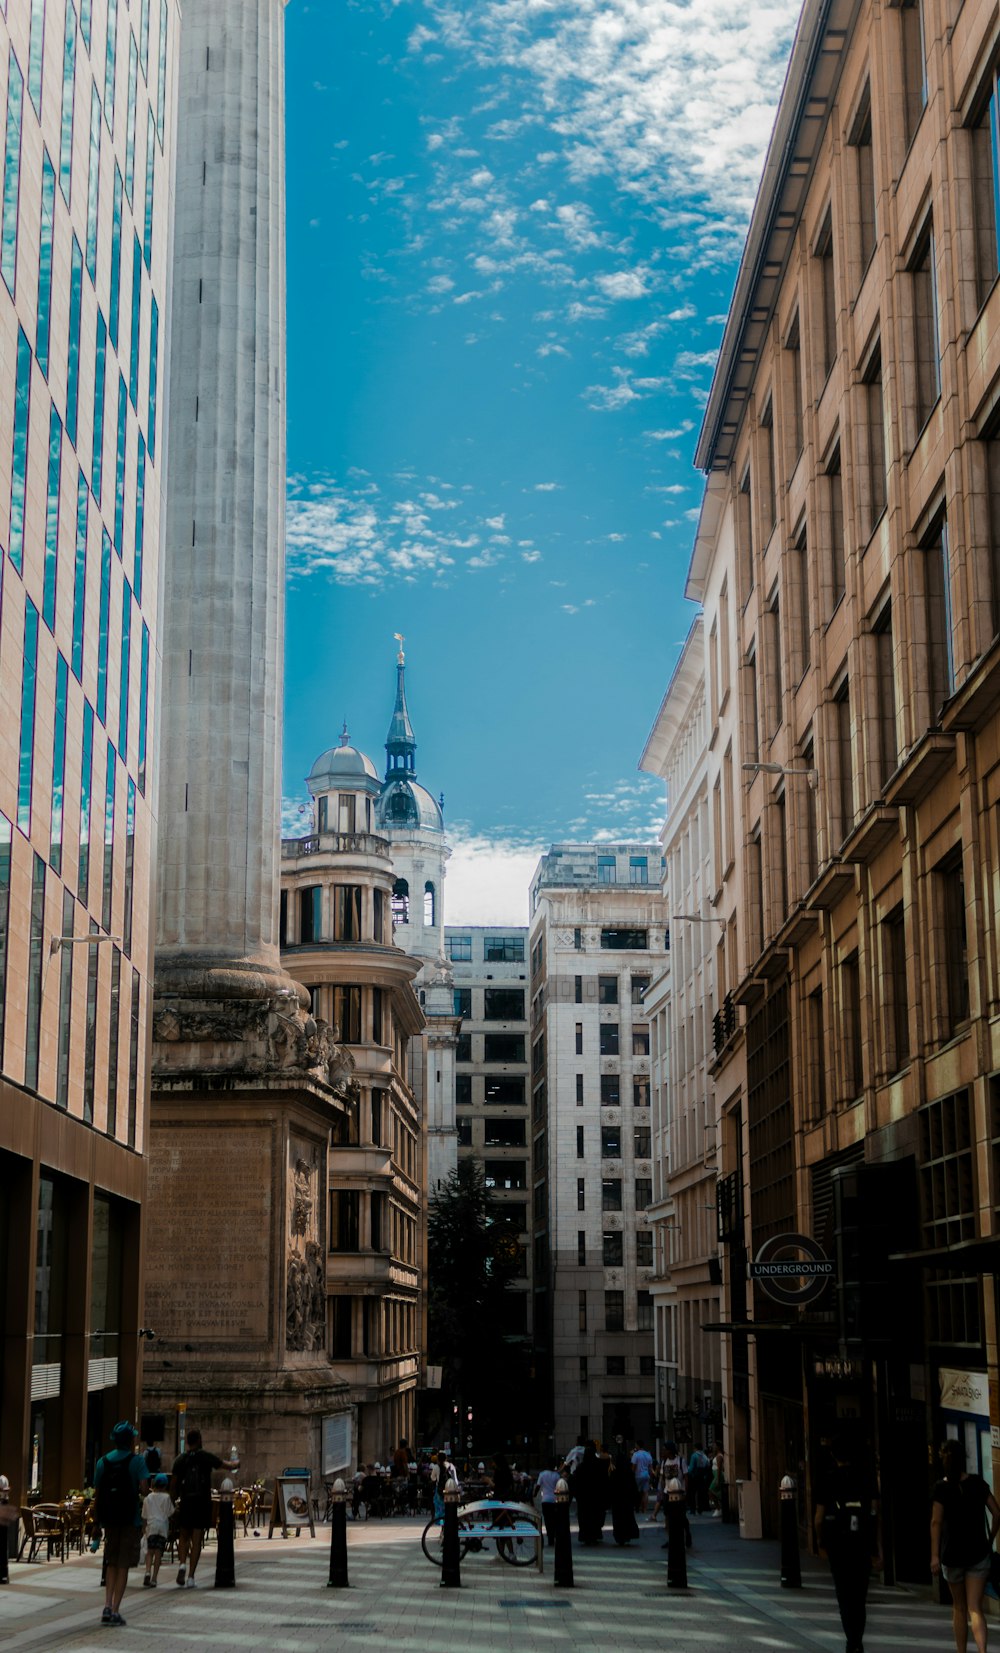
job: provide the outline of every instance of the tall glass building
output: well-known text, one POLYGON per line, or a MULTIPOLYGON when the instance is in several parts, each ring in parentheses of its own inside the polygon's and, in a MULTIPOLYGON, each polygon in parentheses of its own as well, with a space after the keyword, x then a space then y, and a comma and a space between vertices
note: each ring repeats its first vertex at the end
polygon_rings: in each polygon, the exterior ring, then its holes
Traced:
POLYGON ((151 962, 150 873, 154 844, 153 707, 163 448, 164 342, 173 160, 174 69, 178 19, 175 0, 8 0, 0 8, 0 107, 2 162, 0 280, 0 1216, 0 1464, 22 1502, 34 1487, 47 1499, 83 1484, 114 1420, 134 1409, 139 1338, 140 1232, 151 962))

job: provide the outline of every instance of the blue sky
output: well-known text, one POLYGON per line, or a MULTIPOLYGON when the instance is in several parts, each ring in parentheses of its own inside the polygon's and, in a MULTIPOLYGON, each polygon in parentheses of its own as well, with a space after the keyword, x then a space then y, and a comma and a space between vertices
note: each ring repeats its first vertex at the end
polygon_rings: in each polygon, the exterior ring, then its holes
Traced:
POLYGON ((420 779, 444 799, 454 849, 447 895, 450 922, 524 921, 526 879, 540 846, 554 840, 655 833, 663 809, 657 786, 635 766, 693 613, 681 595, 703 486, 692 455, 798 9, 788 0, 387 0, 297 1, 287 9, 289 484, 285 770, 286 820, 293 821, 305 773, 347 716, 352 738, 380 763, 393 692, 393 631, 404 631, 420 779))

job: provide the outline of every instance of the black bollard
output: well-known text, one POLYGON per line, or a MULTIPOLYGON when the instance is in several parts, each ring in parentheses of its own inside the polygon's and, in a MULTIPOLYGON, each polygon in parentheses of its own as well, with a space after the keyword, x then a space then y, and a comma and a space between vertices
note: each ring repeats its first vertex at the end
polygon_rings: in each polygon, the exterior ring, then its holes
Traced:
POLYGON ((796 1500, 796 1486, 792 1477, 787 1475, 782 1478, 779 1491, 780 1507, 781 1574, 780 1582, 782 1587, 801 1588, 801 1575, 796 1500))
POLYGON ((0 1585, 9 1585, 9 1575, 8 1526, 0 1521, 0 1585))
POLYGON ((667 1504, 668 1562, 668 1587, 687 1589, 686 1543, 686 1497, 679 1480, 675 1478, 669 1482, 667 1504))
POLYGON ((224 1492, 220 1502, 217 1529, 217 1555, 214 1588, 236 1588, 235 1567, 235 1514, 232 1494, 224 1492))
POLYGON ((349 1586, 347 1551, 346 1508, 347 1493, 343 1480, 339 1478, 334 1483, 331 1496, 331 1531, 330 1564, 328 1587, 345 1588, 349 1586))
POLYGON ((458 1525, 459 1488, 453 1479, 449 1479, 443 1495, 444 1507, 444 1516, 441 1588, 461 1588, 460 1563, 460 1549, 458 1525))
POLYGON ((556 1495, 554 1557, 554 1583, 556 1587, 574 1587, 574 1579, 570 1522, 570 1497, 568 1485, 563 1478, 557 1484, 556 1495))

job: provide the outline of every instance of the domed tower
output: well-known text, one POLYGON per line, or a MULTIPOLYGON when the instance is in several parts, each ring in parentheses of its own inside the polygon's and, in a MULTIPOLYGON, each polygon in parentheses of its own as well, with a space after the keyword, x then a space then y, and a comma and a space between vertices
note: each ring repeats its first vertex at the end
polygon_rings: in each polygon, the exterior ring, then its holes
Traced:
POLYGON ((377 808, 377 830, 389 840, 394 872, 392 914, 394 942, 423 965, 415 983, 428 1024, 424 1032, 422 1062, 413 1062, 415 1081, 422 1068, 424 1104, 428 1131, 428 1185, 430 1192, 457 1167, 457 1139, 455 1117, 455 1052, 460 1021, 454 1014, 454 979, 444 951, 444 878, 448 855, 441 804, 416 780, 416 742, 406 702, 404 639, 398 634, 395 701, 386 743, 386 771, 377 808))
POLYGON ((313 801, 313 830, 318 833, 337 832, 343 834, 372 833, 381 786, 376 767, 370 758, 351 744, 345 722, 338 745, 322 753, 315 761, 306 782, 313 801))

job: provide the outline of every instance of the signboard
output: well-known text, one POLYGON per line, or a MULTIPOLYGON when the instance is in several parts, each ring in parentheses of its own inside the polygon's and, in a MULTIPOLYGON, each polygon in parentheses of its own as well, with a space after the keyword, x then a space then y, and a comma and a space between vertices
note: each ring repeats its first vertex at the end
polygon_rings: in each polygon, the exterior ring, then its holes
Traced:
POLYGON ((781 1304, 798 1307, 816 1301, 824 1292, 836 1273, 836 1265, 810 1236, 797 1233, 776 1235, 761 1246, 755 1258, 747 1265, 750 1279, 759 1281, 764 1292, 773 1300, 781 1304))
POLYGON ((345 1412, 323 1417, 322 1422, 322 1475, 330 1475, 349 1467, 351 1462, 351 1412, 345 1412))
POLYGON ((938 1376, 941 1392, 940 1404, 942 1409, 961 1412, 984 1418, 989 1418, 987 1374, 940 1367, 938 1376))
POLYGON ((276 1525, 281 1525, 283 1537, 287 1537, 288 1526, 294 1526, 297 1532, 304 1526, 308 1526, 311 1536, 316 1537, 310 1497, 310 1473, 305 1469, 276 1477, 267 1537, 271 1538, 276 1525))

